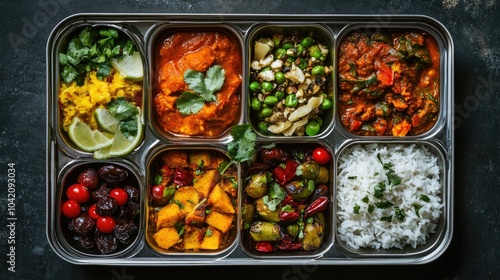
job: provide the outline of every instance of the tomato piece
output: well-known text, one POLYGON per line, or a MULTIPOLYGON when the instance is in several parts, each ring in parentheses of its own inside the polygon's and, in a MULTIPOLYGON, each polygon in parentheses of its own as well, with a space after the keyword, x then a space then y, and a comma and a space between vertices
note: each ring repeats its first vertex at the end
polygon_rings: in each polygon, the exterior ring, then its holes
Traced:
POLYGON ((394 71, 386 64, 385 63, 376 61, 375 66, 377 69, 378 67, 377 74, 377 80, 379 81, 381 85, 386 86, 392 86, 394 82, 394 71))
POLYGON ((66 194, 69 200, 73 200, 79 203, 83 203, 87 202, 90 198, 90 191, 84 186, 81 184, 77 183, 72 185, 67 189, 66 194))
POLYGON ((116 223, 113 217, 106 216, 102 216, 97 219, 97 229, 102 232, 105 233, 110 233, 113 231, 116 224, 116 223))
POLYGON ((330 153, 325 149, 320 147, 313 149, 312 158, 319 164, 324 164, 328 163, 331 159, 330 153))
POLYGON ((72 219, 75 218, 80 215, 81 211, 81 208, 79 203, 73 200, 68 200, 63 204, 62 209, 63 215, 67 217, 72 219))
POLYGON ((100 216, 101 215, 97 214, 96 209, 96 204, 94 204, 90 206, 88 210, 88 214, 93 220, 97 220, 100 216))
POLYGON ((124 189, 120 188, 115 188, 110 191, 109 196, 115 199, 116 200, 118 205, 121 206, 126 204, 128 200, 128 194, 124 189))

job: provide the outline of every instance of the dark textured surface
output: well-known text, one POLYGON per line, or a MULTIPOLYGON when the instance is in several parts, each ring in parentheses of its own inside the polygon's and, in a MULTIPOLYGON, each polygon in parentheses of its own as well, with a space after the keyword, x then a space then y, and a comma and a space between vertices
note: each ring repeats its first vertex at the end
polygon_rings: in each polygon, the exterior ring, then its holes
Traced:
POLYGON ((170 1, 166 0, 138 1, 91 1, 42 0, 38 1, 1 1, 0 6, 2 27, 0 65, 0 96, 3 106, 0 112, 0 204, 2 225, 0 240, 0 279, 142 279, 149 275, 159 278, 183 277, 208 279, 246 276, 273 279, 315 279, 321 276, 331 279, 390 279, 398 277, 405 279, 500 279, 498 261, 500 257, 500 194, 500 141, 498 136, 500 101, 500 30, 499 26, 500 4, 493 0, 396 1, 245 1, 241 0, 229 1, 170 1), (425 14, 442 22, 449 29, 455 44, 455 209, 455 229, 451 246, 440 258, 429 264, 414 266, 330 266, 196 267, 142 267, 74 266, 57 257, 49 246, 45 234, 45 171, 45 131, 46 107, 45 50, 47 38, 56 24, 67 16, 82 12, 200 13, 251 13, 412 14, 425 14), (7 272, 8 234, 6 223, 8 163, 15 163, 16 179, 16 204, 16 273, 7 272))

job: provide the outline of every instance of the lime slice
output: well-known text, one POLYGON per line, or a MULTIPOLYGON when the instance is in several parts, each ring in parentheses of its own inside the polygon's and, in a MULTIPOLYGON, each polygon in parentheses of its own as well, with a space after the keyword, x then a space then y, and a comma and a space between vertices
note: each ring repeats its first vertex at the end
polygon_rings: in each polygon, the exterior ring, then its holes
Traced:
POLYGON ((119 120, 112 115, 111 115, 107 109, 103 108, 97 108, 94 113, 95 118, 97 123, 102 130, 110 133, 114 133, 117 129, 119 125, 119 120))
POLYGON ((137 119, 138 130, 136 136, 127 137, 122 133, 120 129, 116 129, 112 145, 103 149, 94 152, 94 159, 106 159, 110 157, 114 157, 123 156, 128 154, 132 152, 142 142, 143 136, 143 125, 141 119, 140 109, 138 106, 139 113, 137 119))
POLYGON ((132 55, 125 55, 120 61, 116 58, 110 58, 110 62, 113 67, 120 72, 121 75, 126 79, 137 81, 141 81, 143 78, 143 66, 142 59, 139 52, 135 51, 132 55))
POLYGON ((68 130, 68 134, 70 138, 76 146, 83 150, 88 152, 92 152, 108 147, 112 145, 114 141, 112 135, 106 134, 101 132, 97 130, 92 130, 89 125, 81 121, 78 117, 74 117, 70 125, 68 130))

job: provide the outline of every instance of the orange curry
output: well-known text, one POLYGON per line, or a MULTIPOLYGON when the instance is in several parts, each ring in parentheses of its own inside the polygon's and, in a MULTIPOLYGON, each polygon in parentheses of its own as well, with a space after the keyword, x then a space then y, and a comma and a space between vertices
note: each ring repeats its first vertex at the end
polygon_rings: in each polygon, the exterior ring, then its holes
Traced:
POLYGON ((436 42, 427 34, 415 32, 399 33, 375 33, 370 36, 364 33, 358 33, 354 32, 345 37, 341 43, 339 53, 338 75, 339 83, 339 116, 345 128, 356 135, 391 135, 396 136, 417 135, 425 132, 432 128, 438 119, 440 98, 439 89, 439 51, 436 42))
POLYGON ((208 31, 204 32, 175 32, 162 41, 157 54, 157 79, 158 85, 154 103, 157 120, 163 130, 176 134, 192 136, 204 136, 213 137, 221 135, 231 126, 238 122, 240 108, 239 93, 241 89, 242 77, 242 63, 240 46, 235 39, 222 32, 208 31), (188 84, 184 81, 184 73, 189 69, 204 73, 213 65, 221 65, 225 72, 223 87, 215 93, 217 101, 204 103, 202 109, 192 114, 182 114, 176 106, 176 101, 183 92, 190 91, 188 84))

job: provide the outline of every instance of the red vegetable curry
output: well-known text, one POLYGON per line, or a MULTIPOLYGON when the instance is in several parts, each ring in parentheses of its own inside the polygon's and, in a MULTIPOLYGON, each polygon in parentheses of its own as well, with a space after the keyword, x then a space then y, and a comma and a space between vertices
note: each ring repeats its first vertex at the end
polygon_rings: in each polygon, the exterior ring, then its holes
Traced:
POLYGON ((439 70, 440 56, 438 47, 434 39, 427 34, 415 32, 399 33, 375 33, 370 36, 364 33, 353 32, 343 39, 340 46, 338 68, 339 90, 339 114, 344 127, 356 135, 382 135, 405 136, 422 134, 432 128, 436 122, 439 114, 440 93, 439 88, 439 70))

